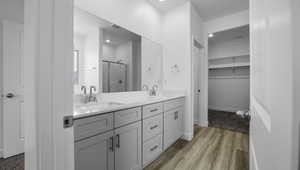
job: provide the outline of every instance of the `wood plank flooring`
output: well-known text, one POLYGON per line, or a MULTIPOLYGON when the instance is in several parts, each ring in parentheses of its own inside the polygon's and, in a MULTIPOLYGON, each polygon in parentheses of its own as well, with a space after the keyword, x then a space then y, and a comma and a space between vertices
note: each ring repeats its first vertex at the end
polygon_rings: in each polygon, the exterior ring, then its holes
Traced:
POLYGON ((182 140, 180 140, 163 153, 159 158, 145 168, 144 170, 249 170, 248 144, 248 135, 243 133, 235 132, 212 127, 204 128, 196 127, 195 132, 194 139, 189 142, 182 140))
POLYGON ((0 170, 24 170, 24 154, 19 154, 21 155, 17 155, 6 159, 0 158, 0 170))

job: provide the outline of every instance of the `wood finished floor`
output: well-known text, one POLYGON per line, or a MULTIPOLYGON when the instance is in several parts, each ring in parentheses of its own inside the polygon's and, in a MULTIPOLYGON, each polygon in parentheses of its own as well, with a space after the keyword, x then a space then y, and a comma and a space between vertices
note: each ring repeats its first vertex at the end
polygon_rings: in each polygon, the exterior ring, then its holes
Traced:
MULTIPOLYGON (((195 135, 193 140, 189 142, 184 140, 180 140, 163 153, 159 158, 147 167, 146 166, 145 170, 249 170, 248 145, 248 135, 243 133, 235 132, 227 130, 209 127, 205 128, 195 127, 195 135)), ((24 155, 22 154, 6 159, 0 159, 0 170, 24 170, 24 155)))
POLYGON ((196 127, 195 132, 194 139, 189 142, 182 140, 180 140, 163 153, 159 158, 145 168, 144 170, 249 170, 248 144, 248 135, 246 134, 222 129, 209 127, 205 128, 196 127))
POLYGON ((21 155, 17 155, 6 159, 0 158, 0 170, 24 170, 24 154, 19 154, 21 155))

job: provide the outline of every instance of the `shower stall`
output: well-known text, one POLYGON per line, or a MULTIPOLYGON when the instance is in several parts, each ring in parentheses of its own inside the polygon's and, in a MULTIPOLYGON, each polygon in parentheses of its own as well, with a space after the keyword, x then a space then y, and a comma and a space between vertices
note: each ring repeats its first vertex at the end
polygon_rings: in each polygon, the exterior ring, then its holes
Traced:
POLYGON ((123 63, 103 60, 102 62, 103 68, 103 80, 102 82, 103 92, 107 93, 112 92, 123 92, 127 91, 127 65, 123 63))

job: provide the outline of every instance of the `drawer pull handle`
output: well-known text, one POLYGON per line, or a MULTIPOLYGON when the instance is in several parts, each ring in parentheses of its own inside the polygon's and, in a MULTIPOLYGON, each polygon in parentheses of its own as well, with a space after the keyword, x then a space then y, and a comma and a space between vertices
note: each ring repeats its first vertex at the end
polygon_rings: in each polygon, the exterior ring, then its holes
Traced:
POLYGON ((177 120, 178 118, 178 111, 174 112, 174 119, 177 120))
POLYGON ((117 148, 120 148, 120 135, 118 134, 117 133, 116 138, 117 138, 116 145, 117 148))
POLYGON ((114 136, 110 137, 110 141, 111 143, 109 148, 113 153, 114 149, 114 137, 112 137, 114 136))
POLYGON ((158 145, 154 146, 154 147, 150 149, 151 152, 157 149, 158 147, 158 145))
POLYGON ((150 110, 150 112, 155 112, 159 110, 157 108, 155 109, 150 110))
POLYGON ((150 130, 152 130, 158 127, 158 125, 157 125, 150 127, 150 130))

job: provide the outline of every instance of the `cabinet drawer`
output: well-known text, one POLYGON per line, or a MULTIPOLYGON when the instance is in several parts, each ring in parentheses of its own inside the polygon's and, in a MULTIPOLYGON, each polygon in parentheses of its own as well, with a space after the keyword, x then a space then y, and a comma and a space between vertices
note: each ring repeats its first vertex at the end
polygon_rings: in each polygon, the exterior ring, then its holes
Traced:
POLYGON ((179 98, 177 99, 176 99, 164 102, 164 111, 168 111, 173 109, 176 108, 180 107, 184 107, 185 103, 185 98, 179 98))
POLYGON ((135 108, 134 108, 120 111, 116 112, 115 113, 114 121, 115 125, 116 128, 133 122, 141 120, 141 108, 139 107, 135 108))
POLYGON ((147 166, 150 163, 154 160, 161 154, 162 150, 162 135, 159 135, 155 137, 148 141, 143 144, 143 167, 147 166))
POLYGON ((104 114, 102 115, 85 118, 75 120, 74 123, 74 135, 75 141, 79 140, 105 132, 109 130, 113 129, 113 113, 107 113, 109 114, 104 114))
POLYGON ((143 141, 146 141, 155 136, 162 133, 163 127, 163 116, 164 115, 160 114, 159 115, 149 118, 145 120, 143 120, 143 141))
POLYGON ((150 117, 163 112, 163 104, 161 103, 158 103, 154 104, 143 106, 143 119, 150 117))

